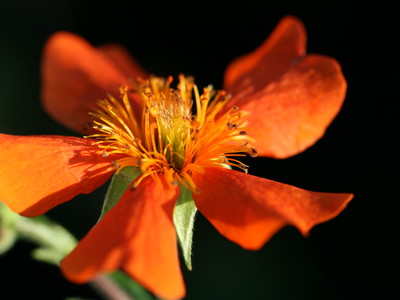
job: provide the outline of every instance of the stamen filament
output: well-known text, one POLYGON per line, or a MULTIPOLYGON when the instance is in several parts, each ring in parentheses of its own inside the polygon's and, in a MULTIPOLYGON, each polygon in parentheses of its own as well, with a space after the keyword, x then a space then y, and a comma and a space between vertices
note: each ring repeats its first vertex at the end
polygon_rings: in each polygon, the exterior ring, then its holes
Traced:
POLYGON ((209 165, 221 167, 231 166, 247 172, 248 167, 235 158, 247 155, 254 156, 257 152, 249 145, 255 141, 247 135, 246 113, 239 111, 237 107, 225 108, 230 98, 224 91, 214 92, 212 85, 205 88, 201 94, 191 78, 180 75, 177 90, 171 89, 172 77, 166 79, 151 77, 147 80, 139 79, 133 83, 135 98, 143 102, 137 106, 133 106, 126 87, 120 88, 121 102, 111 96, 98 102, 99 108, 90 114, 94 119, 92 127, 100 132, 87 137, 98 140, 94 143, 104 150, 104 155, 115 154, 124 155, 114 163, 117 172, 127 166, 138 166, 143 174, 133 183, 136 188, 148 175, 159 181, 162 173, 167 182, 172 185, 180 183, 194 192, 199 192, 192 177, 193 173, 204 173, 204 167, 209 165), (143 107, 141 114, 135 113, 132 107, 143 107), (192 115, 191 110, 194 102, 196 106, 196 115, 192 115))

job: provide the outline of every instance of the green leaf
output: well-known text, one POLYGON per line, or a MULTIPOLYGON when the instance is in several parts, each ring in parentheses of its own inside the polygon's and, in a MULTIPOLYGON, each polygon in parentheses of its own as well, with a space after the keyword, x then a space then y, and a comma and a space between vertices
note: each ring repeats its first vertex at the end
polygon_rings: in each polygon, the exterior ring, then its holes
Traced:
POLYGON ((60 253, 49 247, 39 247, 35 249, 33 249, 31 254, 33 259, 51 264, 58 266, 59 265, 61 260, 65 257, 65 253, 60 253))
POLYGON ((32 254, 33 258, 51 264, 58 265, 63 258, 76 246, 77 241, 73 235, 62 226, 47 218, 47 217, 43 215, 33 218, 28 218, 19 216, 16 227, 19 238, 36 244, 40 247, 33 250, 32 254))
POLYGON ((191 255, 192 257, 192 246, 195 217, 197 210, 190 190, 182 185, 180 185, 180 195, 176 204, 174 211, 174 223, 178 239, 186 265, 189 270, 192 270, 191 255))
POLYGON ((107 275, 110 279, 114 281, 127 295, 131 296, 132 299, 143 300, 153 300, 156 298, 151 294, 144 288, 136 282, 123 272, 122 271, 118 271, 111 274, 107 275))
POLYGON ((101 214, 99 220, 103 218, 106 213, 116 204, 130 185, 141 173, 140 169, 137 167, 125 167, 117 174, 113 176, 104 201, 101 214))
POLYGON ((6 252, 11 249, 17 240, 16 223, 19 216, 13 212, 4 204, 0 201, 0 255, 6 252))

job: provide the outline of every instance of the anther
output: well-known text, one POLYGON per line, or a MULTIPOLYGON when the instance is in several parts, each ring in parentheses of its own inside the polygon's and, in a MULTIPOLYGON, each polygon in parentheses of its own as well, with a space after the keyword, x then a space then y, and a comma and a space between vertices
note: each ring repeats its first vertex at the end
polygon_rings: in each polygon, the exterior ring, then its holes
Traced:
POLYGON ((239 134, 242 135, 247 135, 247 132, 245 131, 240 131, 239 134))
POLYGON ((248 172, 249 167, 246 165, 242 163, 238 166, 247 174, 248 172))
POLYGON ((133 183, 131 187, 130 186, 130 191, 133 191, 138 187, 141 180, 136 179, 133 183))
POLYGON ((83 129, 85 130, 83 131, 86 131, 91 128, 93 128, 94 124, 93 126, 93 121, 90 121, 85 124, 83 129))
POLYGON ((251 152, 248 154, 252 157, 257 157, 258 154, 257 150, 251 147, 250 150, 251 152))
POLYGON ((112 160, 111 165, 117 169, 121 166, 119 164, 118 161, 113 161, 112 160))
POLYGON ((235 123, 228 122, 227 124, 228 128, 229 130, 230 128, 230 130, 234 128, 237 129, 239 128, 239 125, 235 123))

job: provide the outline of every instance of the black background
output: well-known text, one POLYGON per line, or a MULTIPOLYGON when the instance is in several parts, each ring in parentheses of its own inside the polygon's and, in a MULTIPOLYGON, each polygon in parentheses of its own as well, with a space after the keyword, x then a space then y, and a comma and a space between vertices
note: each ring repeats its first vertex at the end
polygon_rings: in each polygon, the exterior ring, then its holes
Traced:
MULTIPOLYGON (((122 43, 149 72, 164 76, 182 73, 193 75, 200 87, 210 83, 221 88, 224 69, 231 60, 256 48, 269 34, 284 15, 295 15, 304 22, 308 33, 308 52, 334 56, 340 63, 348 83, 347 97, 342 110, 329 128, 324 138, 302 154, 286 160, 259 158, 247 160, 252 174, 317 191, 355 193, 355 198, 340 216, 313 229, 306 240, 292 227, 285 228, 259 251, 246 251, 219 235, 200 214, 197 220, 194 240, 193 271, 187 272, 182 265, 186 283, 188 300, 207 299, 362 299, 367 296, 383 299, 398 293, 399 248, 397 244, 397 219, 399 210, 397 149, 399 101, 398 53, 394 43, 399 38, 399 29, 393 8, 381 1, 373 6, 347 1, 278 1, 257 3, 250 1, 225 4, 221 2, 151 3, 146 5, 135 1, 112 1, 101 3, 73 0, 51 1, 19 1, 1 1, 0 12, 0 132, 12 134, 55 134, 76 135, 55 122, 42 110, 40 102, 40 62, 42 46, 52 32, 66 30, 79 34, 95 45, 110 42, 122 43)), ((63 299, 70 296, 101 299, 90 287, 74 285, 64 280, 57 268, 30 259, 31 245, 20 241, 12 251, 0 257, 0 299, 63 299)), ((91 195, 81 196, 51 211, 48 215, 63 224, 80 238, 97 219, 105 187, 91 195)))

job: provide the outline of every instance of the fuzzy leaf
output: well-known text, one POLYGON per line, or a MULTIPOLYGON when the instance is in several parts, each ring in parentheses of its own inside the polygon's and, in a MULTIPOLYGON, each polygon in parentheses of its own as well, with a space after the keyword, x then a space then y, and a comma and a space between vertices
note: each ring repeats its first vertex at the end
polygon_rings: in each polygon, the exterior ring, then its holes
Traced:
POLYGON ((127 189, 130 185, 141 173, 140 169, 136 167, 125 167, 117 174, 112 177, 110 185, 106 194, 101 213, 99 220, 116 204, 127 189))
POLYGON ((16 223, 19 216, 11 211, 6 205, 0 202, 0 255, 6 252, 11 249, 17 240, 16 223))
POLYGON ((19 217, 16 229, 17 227, 18 238, 37 244, 39 247, 32 252, 33 258, 48 263, 56 265, 76 246, 77 241, 73 235, 63 227, 49 219, 43 215, 33 218, 19 217))
POLYGON ((174 211, 174 223, 178 239, 187 268, 190 270, 192 269, 191 257, 192 253, 192 246, 195 217, 197 210, 190 190, 185 187, 181 185, 180 188, 180 195, 176 204, 174 211))

